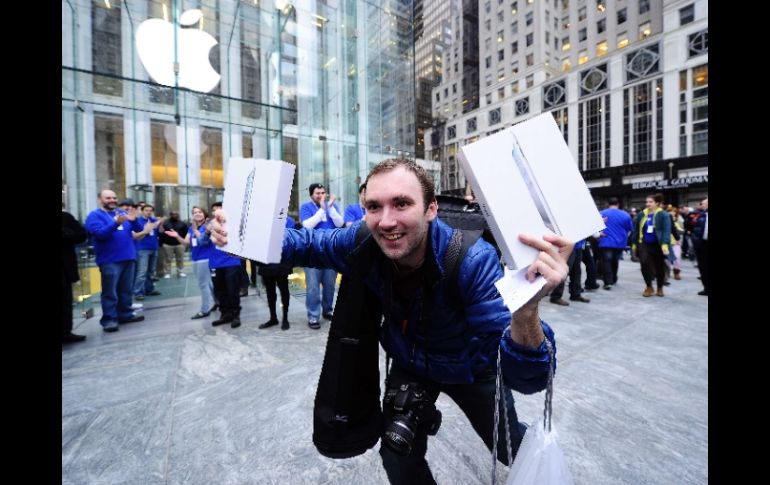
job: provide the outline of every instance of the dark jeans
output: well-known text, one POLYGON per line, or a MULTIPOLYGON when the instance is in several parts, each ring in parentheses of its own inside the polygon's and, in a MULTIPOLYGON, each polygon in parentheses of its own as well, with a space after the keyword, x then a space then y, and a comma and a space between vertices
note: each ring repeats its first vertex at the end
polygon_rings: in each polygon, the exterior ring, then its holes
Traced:
POLYGON ((258 270, 257 266, 257 262, 253 260, 249 260, 251 267, 251 271, 250 275, 247 271, 247 260, 241 260, 242 276, 241 274, 240 288, 248 288, 249 284, 256 285, 256 278, 258 270))
POLYGON ((100 322, 103 326, 109 323, 134 317, 134 312, 131 308, 136 263, 134 259, 120 262, 102 264, 100 267, 102 289, 101 298, 102 316, 100 322))
POLYGON ((581 258, 586 267, 586 274, 585 287, 588 289, 594 289, 598 287, 597 276, 598 278, 596 260, 591 247, 588 242, 582 250, 581 258))
POLYGON ((271 318, 276 318, 276 303, 277 301, 276 286, 280 289, 283 311, 284 316, 288 312, 289 304, 288 274, 283 275, 267 276, 263 275, 262 280, 266 290, 267 300, 271 316, 271 318))
POLYGON ((227 313, 236 313, 240 311, 240 285, 243 268, 239 265, 219 268, 214 269, 212 279, 214 290, 214 295, 219 304, 220 311, 223 315, 227 313))
MULTIPOLYGON (((440 392, 447 394, 460 408, 469 420, 473 428, 491 452, 494 422, 495 390, 495 370, 491 370, 483 376, 477 376, 474 384, 441 384, 414 376, 394 362, 388 380, 388 385, 391 389, 405 383, 416 382, 426 389, 435 403, 440 392)), ((388 446, 381 442, 380 454, 390 483, 402 485, 436 484, 425 457, 427 446, 427 430, 420 425, 413 441, 411 453, 407 456, 401 456, 393 452, 388 446)), ((510 389, 504 387, 508 414, 512 453, 514 458, 527 427, 518 421, 513 398, 510 389)), ((506 449, 504 411, 501 404, 498 428, 498 459, 507 466, 508 460, 506 449)), ((386 426, 392 422, 393 414, 392 406, 385 405, 384 413, 386 426)))
POLYGON ((652 287, 652 280, 656 279, 657 288, 663 288, 665 279, 665 257, 659 244, 655 243, 651 244, 647 243, 642 243, 637 247, 638 251, 638 257, 640 261, 642 274, 647 287, 652 287))
POLYGON ((603 280, 605 285, 613 284, 617 283, 618 277, 617 278, 619 261, 622 258, 623 248, 615 248, 608 247, 604 248, 600 248, 601 260, 602 264, 603 280))

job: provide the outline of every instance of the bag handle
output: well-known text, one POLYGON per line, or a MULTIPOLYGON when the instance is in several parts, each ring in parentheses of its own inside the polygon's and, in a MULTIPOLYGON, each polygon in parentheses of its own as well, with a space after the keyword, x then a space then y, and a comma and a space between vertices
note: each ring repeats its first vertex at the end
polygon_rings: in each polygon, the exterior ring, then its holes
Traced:
MULTIPOLYGON (((495 485, 496 481, 497 450, 499 419, 499 412, 501 401, 504 411, 505 436, 509 467, 513 465, 513 461, 512 450, 510 440, 510 430, 506 398, 503 388, 503 382, 501 368, 501 346, 498 346, 497 359, 497 368, 495 401, 494 422, 492 455, 493 459, 492 476, 491 484, 495 485)), ((553 386, 553 381, 555 369, 555 361, 554 357, 553 346, 549 339, 546 337, 545 342, 549 357, 549 370, 544 403, 544 428, 546 432, 551 432, 553 386)))

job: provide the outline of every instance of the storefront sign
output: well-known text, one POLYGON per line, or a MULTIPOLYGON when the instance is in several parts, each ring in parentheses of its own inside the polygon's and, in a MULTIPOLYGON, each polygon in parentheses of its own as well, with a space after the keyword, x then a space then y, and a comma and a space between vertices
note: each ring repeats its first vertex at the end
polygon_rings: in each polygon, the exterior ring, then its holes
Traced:
POLYGON ((658 189, 662 190, 669 189, 685 188, 693 184, 708 183, 708 175, 701 175, 699 176, 687 177, 672 179, 665 179, 656 181, 638 182, 632 184, 632 189, 658 189))

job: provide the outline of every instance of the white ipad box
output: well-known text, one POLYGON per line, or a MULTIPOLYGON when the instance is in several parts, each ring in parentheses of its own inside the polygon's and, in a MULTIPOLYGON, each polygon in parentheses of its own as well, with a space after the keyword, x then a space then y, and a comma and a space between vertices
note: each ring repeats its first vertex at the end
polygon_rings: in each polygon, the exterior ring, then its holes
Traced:
POLYGON ((295 170, 295 166, 284 161, 235 157, 229 159, 223 202, 223 209, 227 216, 228 243, 220 249, 233 255, 266 263, 280 263, 283 238, 295 170))
POLYGON ((539 251, 520 242, 517 235, 521 233, 539 235, 555 233, 576 242, 605 228, 601 217, 563 137, 551 114, 544 113, 461 148, 458 158, 490 228, 501 250, 505 264, 511 269, 521 269, 533 263, 539 251))

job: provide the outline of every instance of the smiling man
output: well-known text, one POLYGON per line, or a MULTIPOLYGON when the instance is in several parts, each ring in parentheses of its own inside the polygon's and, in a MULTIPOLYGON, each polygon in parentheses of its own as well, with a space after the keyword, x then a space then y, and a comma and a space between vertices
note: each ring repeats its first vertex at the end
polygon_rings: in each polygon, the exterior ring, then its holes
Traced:
MULTIPOLYGON (((380 452, 390 483, 435 483, 425 457, 428 436, 437 433, 441 420, 434 403, 442 391, 455 401, 490 451, 493 445, 497 353, 501 349, 501 369, 506 386, 528 394, 543 390, 547 384, 550 362, 546 337, 555 351, 554 332, 538 316, 538 302, 566 277, 571 243, 557 236, 519 236, 523 242, 540 250, 539 256, 530 266, 526 275, 531 282, 538 273, 548 281, 542 290, 512 316, 493 283, 504 275, 494 248, 482 239, 476 240, 459 260, 456 256, 457 273, 447 270, 447 253, 460 253, 455 231, 438 218, 433 183, 421 167, 406 159, 389 159, 375 166, 367 178, 365 199, 366 217, 347 228, 324 231, 286 230, 282 259, 290 264, 334 269, 365 289, 366 296, 382 302, 378 308, 366 304, 364 322, 379 324, 379 342, 393 361, 386 380, 387 386, 383 409, 385 431, 380 452)), ((510 390, 505 389, 509 426, 508 430, 514 454, 517 450, 527 426, 518 422, 510 390)), ((212 238, 218 246, 227 242, 226 215, 219 211, 212 226, 212 238)), ((505 440, 499 439, 497 457, 507 463, 505 440)), ((500 418, 498 433, 507 432, 500 418)), ((338 298, 338 314, 343 289, 338 298)))

